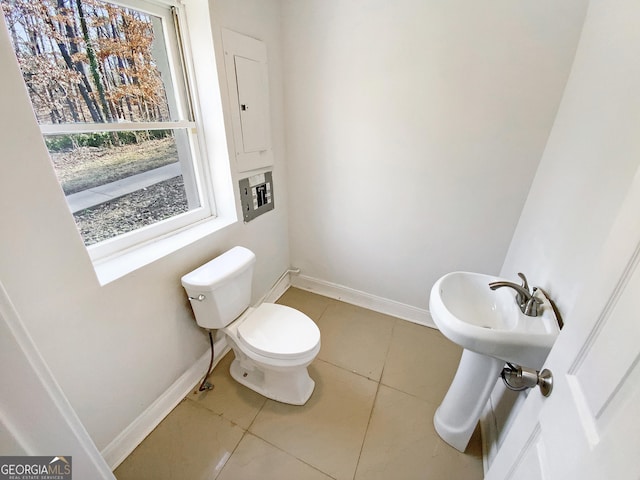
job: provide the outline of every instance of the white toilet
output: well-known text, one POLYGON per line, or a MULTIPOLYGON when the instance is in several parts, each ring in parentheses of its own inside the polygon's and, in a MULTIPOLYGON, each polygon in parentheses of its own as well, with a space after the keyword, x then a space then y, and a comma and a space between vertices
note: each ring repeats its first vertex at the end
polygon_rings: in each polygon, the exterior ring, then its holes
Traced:
POLYGON ((188 294, 198 325, 206 329, 222 329, 236 356, 231 366, 230 373, 235 380, 266 397, 285 403, 297 405, 305 404, 313 392, 315 384, 308 374, 307 368, 320 351, 320 332, 315 323, 306 315, 292 308, 283 305, 264 303, 256 308, 248 308, 250 303, 253 268, 255 257, 253 252, 243 247, 235 247, 182 277, 182 284, 188 294))

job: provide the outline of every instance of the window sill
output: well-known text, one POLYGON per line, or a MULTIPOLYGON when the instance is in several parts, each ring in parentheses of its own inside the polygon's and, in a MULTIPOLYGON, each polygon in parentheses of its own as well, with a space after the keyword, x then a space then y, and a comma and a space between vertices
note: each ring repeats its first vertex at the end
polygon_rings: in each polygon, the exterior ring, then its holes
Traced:
POLYGON ((173 233, 100 260, 94 261, 94 267, 99 283, 103 286, 156 261, 215 232, 235 223, 238 219, 229 217, 220 217, 206 220, 173 233))

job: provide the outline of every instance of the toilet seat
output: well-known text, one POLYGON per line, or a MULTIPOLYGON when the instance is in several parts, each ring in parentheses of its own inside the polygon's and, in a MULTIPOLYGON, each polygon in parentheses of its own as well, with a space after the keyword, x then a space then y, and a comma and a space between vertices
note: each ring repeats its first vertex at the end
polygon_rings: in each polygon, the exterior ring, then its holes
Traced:
POLYGON ((287 306, 268 303, 263 303, 249 314, 237 327, 237 338, 244 346, 253 352, 268 358, 281 359, 293 359, 304 356, 318 347, 320 340, 320 332, 316 324, 305 314, 287 306))

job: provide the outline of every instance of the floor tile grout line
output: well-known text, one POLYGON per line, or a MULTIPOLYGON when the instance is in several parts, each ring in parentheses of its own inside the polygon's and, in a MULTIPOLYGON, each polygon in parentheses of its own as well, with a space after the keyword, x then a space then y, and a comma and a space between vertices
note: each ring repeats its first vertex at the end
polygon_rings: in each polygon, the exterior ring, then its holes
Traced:
POLYGON ((249 432, 251 428, 262 411, 269 400, 269 399, 265 397, 263 402, 262 403, 262 404, 247 427, 246 431, 249 432))
MULTIPOLYGON (((388 317, 393 318, 393 322, 390 335, 389 336, 389 341, 386 348, 385 356, 385 360, 383 364, 383 367, 380 373, 380 377, 378 379, 370 377, 366 375, 350 369, 344 367, 328 360, 323 359, 318 356, 317 359, 341 369, 348 372, 355 374, 359 376, 378 383, 382 381, 382 377, 384 372, 384 367, 386 363, 388 354, 390 349, 393 336, 398 321, 405 321, 397 317, 390 316, 388 317)), ((322 318, 331 305, 329 302, 322 313, 318 318, 318 321, 315 323, 319 323, 322 318)), ((337 299, 331 299, 336 303, 344 303, 347 305, 352 305, 337 299)), ((355 307, 367 310, 365 307, 354 305, 355 307)))
POLYGON ((377 386, 376 391, 374 398, 369 415, 367 423, 360 447, 356 463, 356 467, 352 478, 355 480, 359 467, 362 454, 369 430, 371 423, 373 415, 378 399, 378 395, 380 388, 380 382, 377 382, 377 386))
POLYGON ((217 479, 222 473, 226 467, 229 461, 248 432, 248 428, 247 430, 237 423, 227 418, 223 414, 214 412, 205 405, 200 403, 195 400, 190 398, 190 393, 177 405, 184 403, 185 401, 190 405, 213 416, 217 417, 231 425, 240 429, 243 433, 233 450, 226 459, 222 467, 213 480, 217 479))
POLYGON ((187 400, 192 405, 207 412, 212 415, 218 417, 228 423, 234 426, 239 428, 244 431, 249 431, 246 429, 241 425, 235 421, 226 417, 223 413, 218 413, 212 410, 205 405, 197 401, 187 397, 182 400, 187 400))
POLYGON ((242 426, 234 421, 228 418, 222 413, 217 413, 209 408, 205 405, 200 403, 193 399, 191 399, 189 394, 185 399, 199 408, 204 410, 213 415, 218 417, 242 430, 243 434, 238 442, 230 453, 223 466, 214 479, 215 480, 221 475, 241 443, 248 434, 251 435, 256 436, 255 434, 249 431, 249 430, 264 407, 268 400, 265 398, 255 415, 246 429, 242 426))
POLYGON ((235 446, 233 450, 226 459, 223 465, 223 466, 213 480, 215 480, 221 476, 227 466, 228 466, 229 462, 246 436, 248 434, 249 434, 248 430, 243 430, 243 435, 235 446))
POLYGON ((396 392, 401 393, 408 396, 420 401, 424 402, 435 407, 439 406, 440 403, 435 403, 413 393, 407 392, 397 387, 392 386, 382 382, 380 382, 380 385, 385 387, 396 392))
POLYGON ((327 302, 324 308, 318 318, 318 321, 322 318, 332 304, 332 302, 327 302))
MULTIPOLYGON (((313 295, 327 299, 326 304, 319 315, 317 320, 315 320, 308 315, 316 325, 332 304, 338 300, 336 300, 310 291, 300 290, 302 292, 309 293, 313 295)), ((291 288, 298 289, 292 285, 289 286, 278 299, 276 299, 274 303, 279 303, 286 306, 291 306, 286 303, 281 302, 282 298, 291 288)), ((303 311, 299 307, 298 310, 303 311)), ((295 308, 294 306, 290 308, 295 308)))
POLYGON ((248 431, 247 430, 247 434, 255 437, 269 445, 274 448, 280 451, 304 464, 330 478, 336 480, 336 477, 335 477, 306 461, 302 459, 290 452, 266 439, 254 432, 248 431))
POLYGON ((217 416, 247 432, 248 432, 255 422, 258 416, 261 412, 264 407, 269 400, 268 398, 264 397, 262 404, 249 424, 246 428, 229 418, 223 413, 218 413, 211 409, 205 405, 193 399, 189 395, 182 400, 187 400, 199 407, 206 410, 213 415, 217 416))
POLYGON ((380 380, 368 376, 358 372, 354 370, 349 369, 345 367, 324 359, 320 358, 317 357, 314 361, 320 361, 340 369, 346 372, 351 373, 360 377, 371 381, 377 383, 379 383, 380 380))
POLYGON ((387 347, 385 354, 385 359, 382 370, 380 374, 380 378, 377 382, 376 392, 374 398, 368 420, 363 437, 359 452, 353 477, 354 480, 357 474, 360 462, 373 416, 378 400, 378 396, 380 391, 380 387, 382 384, 382 380, 388 356, 390 350, 394 332, 397 324, 397 319, 393 324, 387 347))
POLYGON ((380 378, 379 383, 383 383, 382 382, 384 376, 384 372, 387 364, 388 357, 391 347, 391 345, 393 341, 395 331, 398 324, 398 321, 402 321, 400 319, 396 319, 393 324, 390 336, 389 335, 389 340, 385 354, 385 357, 382 369, 380 374, 380 378))

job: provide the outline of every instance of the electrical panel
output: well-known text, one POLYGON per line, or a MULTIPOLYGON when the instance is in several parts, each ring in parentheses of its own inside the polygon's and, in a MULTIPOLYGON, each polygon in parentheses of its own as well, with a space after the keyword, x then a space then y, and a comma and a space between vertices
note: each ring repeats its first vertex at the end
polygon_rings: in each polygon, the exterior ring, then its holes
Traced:
POLYGON ((271 137, 267 51, 265 43, 257 39, 223 28, 222 33, 225 63, 233 138, 233 146, 235 153, 237 172, 248 172, 274 165, 271 143, 271 137))
POLYGON ((239 185, 244 222, 248 222, 260 215, 266 212, 274 209, 272 172, 270 171, 239 180, 239 185))

